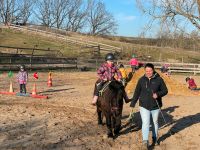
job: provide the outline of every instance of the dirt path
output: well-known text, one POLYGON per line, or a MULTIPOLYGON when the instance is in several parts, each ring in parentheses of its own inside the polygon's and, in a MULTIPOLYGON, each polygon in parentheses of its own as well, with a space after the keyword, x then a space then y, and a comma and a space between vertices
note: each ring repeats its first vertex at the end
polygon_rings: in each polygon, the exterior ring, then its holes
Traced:
MULTIPOLYGON (((106 126, 97 126, 95 107, 88 105, 91 101, 93 88, 96 77, 95 72, 88 72, 84 73, 80 72, 69 72, 65 73, 61 72, 58 73, 53 73, 53 87, 48 88, 46 84, 47 80, 47 73, 39 73, 39 79, 37 82, 37 89, 40 94, 47 94, 50 98, 46 100, 42 99, 35 99, 27 97, 20 97, 0 95, 0 149, 14 149, 19 150, 23 149, 34 150, 40 150, 44 149, 53 150, 79 150, 92 149, 90 150, 102 149, 106 150, 115 149, 129 150, 130 149, 139 149, 141 142, 141 121, 137 106, 135 109, 136 113, 135 118, 136 125, 127 124, 127 118, 130 111, 129 104, 125 105, 123 113, 123 128, 121 132, 121 135, 114 140, 106 138, 106 126)), ((158 150, 163 149, 171 150, 176 149, 190 150, 199 149, 200 133, 200 116, 199 109, 200 101, 199 96, 179 96, 168 95, 164 99, 163 113, 167 120, 171 124, 165 125, 161 117, 159 120, 161 126, 159 133, 162 141, 160 146, 154 148, 158 150), (170 129, 173 135, 168 134, 170 129)), ((0 91, 4 91, 9 89, 9 82, 5 74, 0 75, 0 91)), ((28 75, 30 80, 27 86, 28 91, 31 91, 33 83, 32 74, 28 75)), ((176 76, 172 77, 180 81, 185 78, 182 76, 176 76)), ((15 91, 19 90, 17 84, 14 82, 15 91)))

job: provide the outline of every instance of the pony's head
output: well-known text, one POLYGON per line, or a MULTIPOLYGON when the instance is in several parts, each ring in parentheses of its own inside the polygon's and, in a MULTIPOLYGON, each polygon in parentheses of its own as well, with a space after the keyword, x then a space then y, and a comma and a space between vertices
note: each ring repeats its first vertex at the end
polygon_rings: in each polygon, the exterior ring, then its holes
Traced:
POLYGON ((111 90, 112 94, 111 94, 112 96, 110 100, 111 110, 116 114, 114 115, 118 115, 119 112, 120 114, 119 110, 120 112, 120 108, 123 104, 123 99, 125 95, 125 92, 124 87, 121 82, 115 81, 116 80, 112 81, 109 85, 109 89, 111 90))

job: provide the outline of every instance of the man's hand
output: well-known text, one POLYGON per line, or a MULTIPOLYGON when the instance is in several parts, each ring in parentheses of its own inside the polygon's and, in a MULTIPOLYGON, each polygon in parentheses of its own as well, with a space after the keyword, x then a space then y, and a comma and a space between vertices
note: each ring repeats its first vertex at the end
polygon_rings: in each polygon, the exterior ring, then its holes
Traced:
POLYGON ((158 97, 156 93, 153 93, 153 98, 155 99, 159 98, 158 97))

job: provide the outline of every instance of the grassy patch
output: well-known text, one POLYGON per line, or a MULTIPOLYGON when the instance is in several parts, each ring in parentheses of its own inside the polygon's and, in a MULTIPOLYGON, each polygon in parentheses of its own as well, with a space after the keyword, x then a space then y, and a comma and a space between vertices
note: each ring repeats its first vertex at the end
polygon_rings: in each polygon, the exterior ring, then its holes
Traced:
MULTIPOLYGON (((66 56, 77 56, 78 54, 79 47, 75 45, 70 45, 58 40, 41 36, 27 33, 23 33, 18 31, 14 31, 9 29, 3 29, 1 33, 0 34, 0 45, 7 46, 19 47, 34 48, 37 44, 37 48, 44 49, 59 50, 66 56)), ((42 55, 49 54, 44 52, 39 51, 36 53, 42 55)), ((25 53, 30 53, 30 51, 26 51, 25 53)))
MULTIPOLYGON (((109 38, 98 37, 94 36, 89 36, 83 35, 76 33, 70 34, 71 37, 76 37, 82 39, 86 41, 93 41, 110 45, 118 47, 122 49, 123 55, 123 59, 127 59, 128 61, 131 57, 133 53, 137 55, 139 60, 146 61, 156 61, 177 62, 182 62, 199 63, 200 61, 200 52, 188 51, 184 49, 180 49, 161 47, 151 46, 132 43, 128 43, 125 41, 120 41, 120 39, 115 37, 109 38)), ((0 45, 19 47, 26 47, 33 48, 36 44, 38 49, 39 48, 46 49, 50 48, 52 50, 59 50, 65 55, 63 56, 72 57, 83 57, 87 58, 91 57, 91 53, 93 49, 88 49, 81 46, 75 44, 71 44, 52 37, 42 36, 35 34, 31 34, 29 33, 16 31, 8 29, 3 29, 0 33, 0 45)), ((48 53, 41 52, 37 52, 37 54, 48 55, 48 53)), ((103 58, 105 54, 106 53, 108 52, 102 52, 101 54, 103 58)), ((31 52, 27 52, 25 53, 29 53, 31 52)), ((0 51, 2 51, 1 48, 0 51)))

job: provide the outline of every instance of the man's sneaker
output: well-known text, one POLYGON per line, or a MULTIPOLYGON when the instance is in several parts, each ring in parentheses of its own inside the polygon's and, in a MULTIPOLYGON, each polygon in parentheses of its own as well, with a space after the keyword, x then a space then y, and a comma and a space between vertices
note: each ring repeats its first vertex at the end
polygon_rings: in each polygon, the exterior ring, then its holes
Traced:
POLYGON ((159 143, 156 137, 152 137, 152 145, 155 146, 159 145, 159 143))

